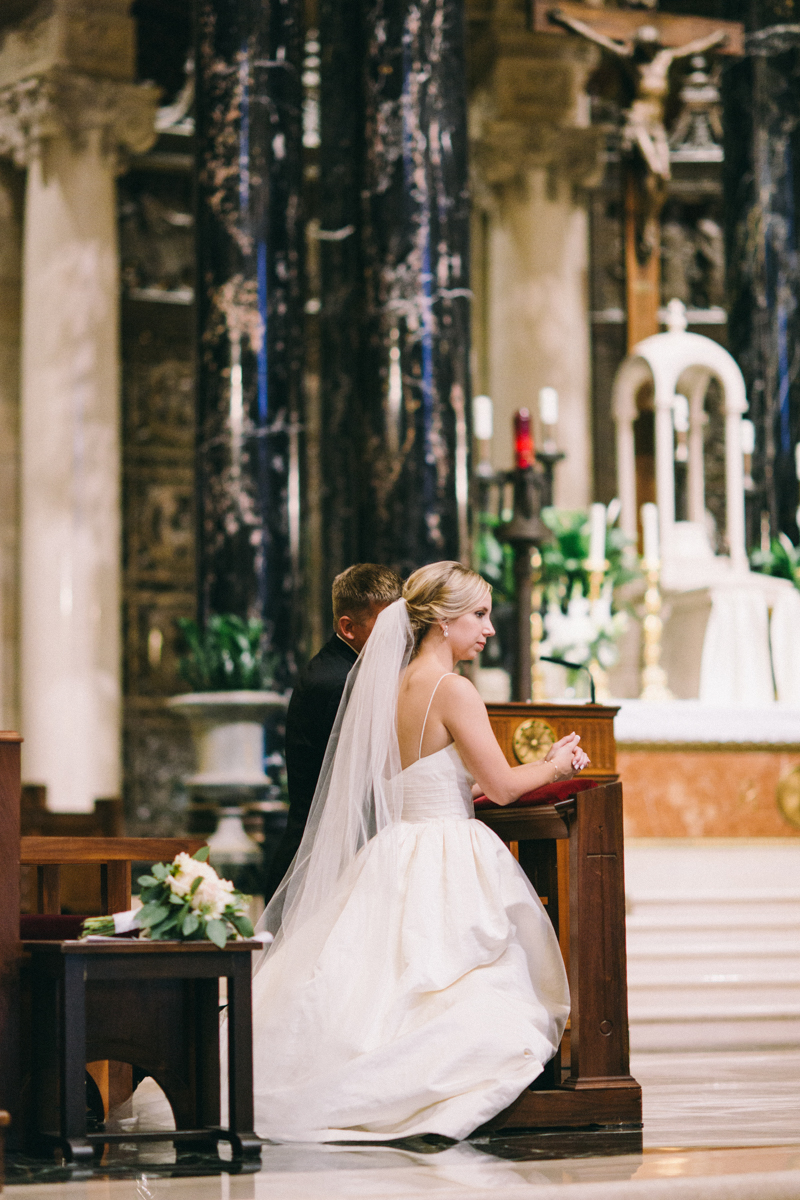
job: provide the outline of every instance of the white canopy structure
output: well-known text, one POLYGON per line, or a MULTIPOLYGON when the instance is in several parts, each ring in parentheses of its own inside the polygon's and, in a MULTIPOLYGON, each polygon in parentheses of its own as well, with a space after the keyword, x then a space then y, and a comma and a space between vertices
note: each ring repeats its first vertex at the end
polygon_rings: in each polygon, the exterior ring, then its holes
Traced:
POLYGON ((743 376, 733 357, 714 340, 687 331, 686 309, 675 299, 668 306, 667 331, 640 341, 620 366, 613 386, 613 413, 616 426, 618 492, 621 503, 620 526, 634 540, 637 535, 637 511, 645 497, 637 496, 634 423, 640 414, 638 400, 643 387, 651 388, 655 415, 655 479, 661 549, 661 581, 665 596, 664 661, 673 693, 684 698, 696 697, 711 704, 771 704, 776 697, 796 704, 800 699, 800 594, 788 581, 750 572, 745 539, 744 480, 741 421, 748 407, 743 376), (728 555, 716 555, 707 534, 704 457, 705 398, 712 378, 718 380, 723 396, 725 420, 725 517, 728 555), (675 486, 675 415, 688 402, 688 437, 687 520, 676 521, 675 486))
POLYGON ((650 337, 637 344, 618 370, 613 387, 613 413, 616 426, 618 487, 621 504, 621 526, 630 537, 636 538, 637 510, 634 422, 639 414, 636 397, 644 384, 652 385, 655 411, 656 502, 658 506, 663 573, 670 577, 674 560, 709 559, 713 554, 706 531, 704 462, 703 457, 704 402, 711 378, 718 380, 724 396, 725 427, 726 533, 732 569, 748 571, 744 522, 744 482, 741 440, 741 420, 748 407, 743 375, 729 352, 709 337, 687 332, 686 310, 682 302, 673 299, 668 306, 668 331, 650 337), (685 396, 689 404, 688 521, 676 522, 674 475, 674 414, 677 394, 685 396))

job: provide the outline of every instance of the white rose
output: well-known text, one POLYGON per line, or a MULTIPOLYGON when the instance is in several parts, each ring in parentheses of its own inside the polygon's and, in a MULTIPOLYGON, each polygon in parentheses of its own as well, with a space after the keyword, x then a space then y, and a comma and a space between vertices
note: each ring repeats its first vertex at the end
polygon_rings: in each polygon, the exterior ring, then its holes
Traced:
POLYGON ((192 908, 196 911, 211 919, 219 919, 231 900, 231 894, 234 889, 232 882, 221 879, 215 875, 215 879, 204 879, 198 887, 191 899, 192 908))
POLYGON ((173 861, 179 865, 179 872, 168 877, 168 882, 171 889, 176 895, 183 897, 189 893, 195 880, 199 877, 205 882, 212 882, 219 879, 215 870, 207 863, 192 858, 183 851, 173 861))

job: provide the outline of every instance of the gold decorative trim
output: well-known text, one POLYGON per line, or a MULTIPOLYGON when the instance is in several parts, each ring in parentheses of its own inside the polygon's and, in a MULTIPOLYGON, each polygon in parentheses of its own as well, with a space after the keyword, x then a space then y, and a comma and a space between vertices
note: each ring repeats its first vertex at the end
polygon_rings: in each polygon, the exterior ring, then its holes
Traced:
POLYGON ((791 769, 781 777, 776 787, 776 799, 778 808, 782 815, 791 825, 800 828, 800 764, 791 769))
POLYGON ((512 736, 512 747, 516 758, 522 764, 526 764, 540 761, 545 758, 550 749, 557 739, 556 734, 552 726, 543 720, 534 718, 523 721, 516 728, 512 736))

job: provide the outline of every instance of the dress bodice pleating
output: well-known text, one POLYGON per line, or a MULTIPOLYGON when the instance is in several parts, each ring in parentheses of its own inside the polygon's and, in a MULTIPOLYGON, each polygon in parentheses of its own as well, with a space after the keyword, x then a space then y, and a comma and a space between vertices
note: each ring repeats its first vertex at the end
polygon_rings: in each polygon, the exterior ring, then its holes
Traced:
POLYGON ((466 770, 453 743, 439 751, 417 760, 402 772, 403 790, 402 821, 414 823, 446 819, 469 819, 475 815, 471 794, 472 778, 466 770))

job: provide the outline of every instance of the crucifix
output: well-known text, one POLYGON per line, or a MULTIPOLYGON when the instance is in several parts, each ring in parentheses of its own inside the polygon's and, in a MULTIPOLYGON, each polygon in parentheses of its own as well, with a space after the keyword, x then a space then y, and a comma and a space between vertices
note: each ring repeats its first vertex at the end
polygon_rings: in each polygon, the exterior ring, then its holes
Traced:
POLYGON ((634 11, 601 9, 574 2, 555 7, 548 3, 536 4, 534 28, 543 32, 559 28, 586 39, 617 59, 633 90, 633 99, 626 112, 622 138, 624 167, 625 257, 628 349, 659 330, 658 313, 660 301, 660 217, 670 177, 669 147, 665 125, 665 107, 669 92, 669 72, 676 60, 708 52, 715 48, 730 54, 742 53, 742 26, 735 22, 671 16, 650 11, 645 18, 634 11))

